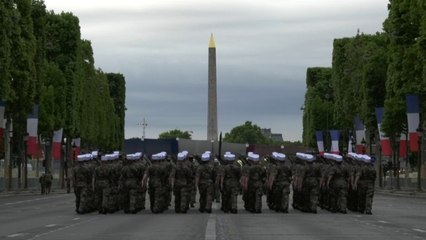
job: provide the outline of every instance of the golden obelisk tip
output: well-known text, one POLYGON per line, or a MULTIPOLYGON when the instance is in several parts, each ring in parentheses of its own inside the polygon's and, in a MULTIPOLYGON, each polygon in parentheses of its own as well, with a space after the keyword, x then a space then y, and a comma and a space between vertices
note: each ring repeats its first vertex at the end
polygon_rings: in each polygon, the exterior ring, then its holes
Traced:
POLYGON ((215 48, 215 43, 214 38, 212 33, 211 35, 209 44, 209 48, 215 48))

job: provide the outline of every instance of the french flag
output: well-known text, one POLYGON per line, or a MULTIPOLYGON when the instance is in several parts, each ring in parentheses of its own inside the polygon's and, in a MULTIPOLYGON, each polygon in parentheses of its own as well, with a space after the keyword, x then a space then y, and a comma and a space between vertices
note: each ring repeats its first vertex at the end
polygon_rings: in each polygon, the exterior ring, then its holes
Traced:
POLYGON ((389 138, 385 136, 385 135, 381 130, 381 126, 383 118, 384 113, 384 109, 383 107, 379 107, 375 109, 376 114, 376 118, 378 126, 379 135, 380 139, 380 143, 382 151, 382 155, 385 156, 391 156, 391 152, 392 152, 389 138))
POLYGON ((35 105, 32 111, 29 115, 27 119, 27 130, 28 134, 27 147, 27 154, 33 156, 37 154, 37 140, 38 120, 38 105, 35 105))
POLYGON ((53 159, 56 160, 60 160, 61 158, 61 148, 62 142, 63 128, 60 129, 54 132, 53 139, 53 150, 52 148, 53 154, 53 159))
POLYGON ((340 135, 338 130, 330 130, 331 142, 331 153, 339 154, 339 141, 340 135))
POLYGON ((406 95, 407 117, 408 127, 408 131, 410 144, 410 148, 411 152, 418 152, 419 148, 418 144, 418 140, 417 129, 419 125, 419 97, 416 95, 406 95))
POLYGON ((321 156, 322 155, 324 154, 324 149, 323 132, 321 131, 316 131, 316 138, 317 142, 318 150, 321 156))
MULTIPOLYGON (((79 138, 75 138, 72 140, 72 144, 73 158, 75 158, 80 154, 81 139, 79 138)), ((74 160, 76 159, 72 159, 74 160)))
POLYGON ((5 127, 4 115, 5 109, 5 102, 0 100, 0 139, 3 139, 3 135, 5 127))
POLYGON ((363 138, 365 142, 365 128, 363 123, 359 117, 357 115, 354 120, 355 124, 356 142, 357 149, 356 150, 358 154, 362 154, 363 152, 364 147, 362 143, 363 138))

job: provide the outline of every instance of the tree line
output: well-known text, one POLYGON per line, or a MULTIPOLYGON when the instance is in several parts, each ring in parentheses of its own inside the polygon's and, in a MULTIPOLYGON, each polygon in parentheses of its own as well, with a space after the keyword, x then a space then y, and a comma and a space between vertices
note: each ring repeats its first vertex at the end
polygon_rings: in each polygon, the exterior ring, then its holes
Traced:
MULTIPOLYGON (((12 154, 21 154, 24 148, 23 140, 27 133, 27 117, 36 104, 39 108, 39 122, 38 129, 39 141, 52 138, 54 131, 63 128, 63 139, 81 138, 82 147, 90 148, 95 147, 105 151, 122 149, 124 137, 125 97, 125 77, 119 73, 105 73, 100 69, 96 68, 90 41, 81 38, 79 21, 78 17, 68 12, 57 13, 47 10, 43 0, 1 0, 0 7, 0 99, 6 103, 5 114, 7 121, 6 129, 10 129, 13 121, 13 136, 10 141, 12 154)), ((67 141, 67 148, 70 149, 71 141, 67 141)))
MULTIPOLYGON (((420 112, 425 113, 426 87, 426 6, 423 1, 391 0, 388 5, 388 15, 383 24, 383 31, 375 34, 364 34, 359 32, 353 37, 335 39, 333 44, 332 67, 318 67, 308 68, 306 79, 307 90, 305 96, 303 120, 303 143, 308 146, 316 148, 315 130, 322 130, 339 129, 346 143, 354 124, 353 120, 357 115, 361 118, 366 128, 366 143, 376 142, 379 137, 378 127, 375 115, 375 107, 384 107, 384 116, 381 129, 391 142, 395 143, 402 133, 407 132, 407 119, 405 98, 407 94, 415 94, 420 96, 420 112)), ((420 122, 425 121, 424 116, 421 116, 420 122)))

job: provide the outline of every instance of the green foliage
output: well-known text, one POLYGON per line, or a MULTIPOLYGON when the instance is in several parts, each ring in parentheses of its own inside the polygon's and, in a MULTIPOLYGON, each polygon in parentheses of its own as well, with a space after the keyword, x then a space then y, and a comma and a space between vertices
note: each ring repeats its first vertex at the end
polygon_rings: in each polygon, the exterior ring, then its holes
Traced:
POLYGON ((251 121, 247 121, 243 124, 233 128, 229 133, 225 133, 224 139, 222 140, 226 142, 237 143, 261 144, 267 144, 271 143, 271 140, 266 138, 262 133, 260 127, 255 124, 254 123, 253 125, 251 121))
POLYGON ((177 138, 186 139, 191 139, 191 135, 190 132, 186 131, 182 131, 178 129, 174 129, 167 132, 160 133, 159 138, 160 139, 168 139, 172 138, 173 139, 177 138))
POLYGON ((305 97, 303 120, 303 143, 307 146, 316 147, 315 131, 319 130, 330 130, 333 126, 333 100, 334 102, 333 88, 331 82, 331 68, 308 68, 306 79, 307 89, 305 97))

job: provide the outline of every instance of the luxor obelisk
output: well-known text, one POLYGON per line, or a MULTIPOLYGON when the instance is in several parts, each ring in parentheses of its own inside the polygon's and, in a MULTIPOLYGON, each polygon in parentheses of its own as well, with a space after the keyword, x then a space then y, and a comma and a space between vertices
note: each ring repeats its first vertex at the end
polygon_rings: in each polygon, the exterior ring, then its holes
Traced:
POLYGON ((207 120, 208 118, 207 129, 207 140, 217 140, 218 138, 217 110, 217 87, 216 64, 216 48, 213 33, 210 38, 208 52, 209 52, 208 63, 208 113, 207 120))

